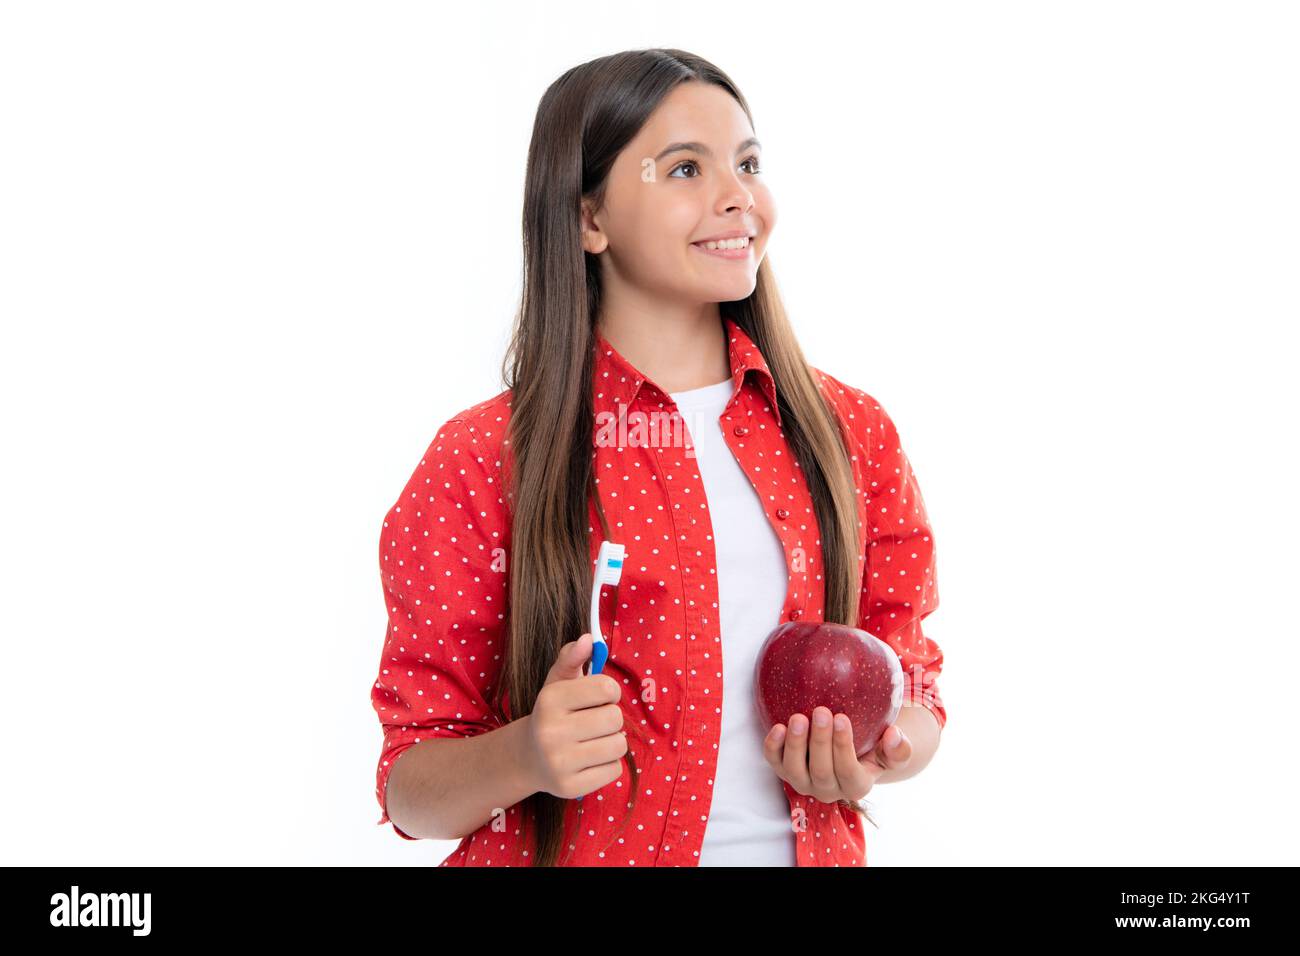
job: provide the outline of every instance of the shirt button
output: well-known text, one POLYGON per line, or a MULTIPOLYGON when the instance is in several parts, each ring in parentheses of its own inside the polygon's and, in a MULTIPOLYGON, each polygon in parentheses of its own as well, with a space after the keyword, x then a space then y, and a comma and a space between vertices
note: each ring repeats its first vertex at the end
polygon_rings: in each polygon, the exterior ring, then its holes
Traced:
POLYGON ((795 608, 789 612, 788 617, 791 621, 796 620, 801 616, 801 609, 795 608))
POLYGON ((784 508, 779 508, 776 512, 777 519, 786 520, 789 516, 789 511, 784 508))
POLYGON ((736 436, 744 436, 748 434, 749 428, 744 425, 738 425, 734 427, 733 431, 736 436))

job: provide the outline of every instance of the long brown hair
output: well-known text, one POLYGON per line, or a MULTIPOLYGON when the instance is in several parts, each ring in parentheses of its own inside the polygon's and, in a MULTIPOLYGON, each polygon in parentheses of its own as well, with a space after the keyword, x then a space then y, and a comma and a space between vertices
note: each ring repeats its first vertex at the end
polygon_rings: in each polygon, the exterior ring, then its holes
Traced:
MULTIPOLYGON (((527 161, 523 214, 523 279, 521 299, 502 369, 503 382, 513 390, 503 477, 512 517, 506 652, 493 703, 503 715, 502 699, 507 693, 514 716, 530 713, 560 648, 590 629, 585 618, 592 581, 589 529, 594 414, 591 395, 595 330, 602 294, 599 259, 582 248, 579 203, 587 197, 600 209, 610 166, 664 98, 681 82, 695 81, 720 85, 752 116, 743 95, 721 70, 698 56, 673 48, 620 52, 570 68, 547 89, 538 106, 527 161)), ((755 290, 743 301, 719 303, 720 315, 731 318, 750 336, 768 364, 774 378, 785 438, 809 485, 823 550, 824 620, 856 626, 861 585, 856 491, 838 416, 826 403, 789 325, 767 258, 759 265, 755 290)), ((524 826, 534 826, 533 866, 555 866, 562 848, 567 801, 539 791, 524 801, 524 826)), ((629 741, 629 812, 636 799, 638 772, 629 741)))

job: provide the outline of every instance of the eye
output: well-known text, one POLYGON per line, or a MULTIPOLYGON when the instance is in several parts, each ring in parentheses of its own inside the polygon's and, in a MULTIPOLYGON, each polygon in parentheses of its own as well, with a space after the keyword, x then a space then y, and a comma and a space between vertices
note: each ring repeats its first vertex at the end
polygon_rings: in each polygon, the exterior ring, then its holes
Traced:
MULTIPOLYGON (((675 178, 697 178, 699 175, 699 166, 694 160, 688 160, 680 163, 670 171, 669 176, 675 178), (676 176, 677 171, 690 168, 695 171, 692 176, 676 176)), ((751 155, 741 162, 741 166, 750 166, 749 174, 754 175, 761 173, 762 169, 757 155, 751 155)))

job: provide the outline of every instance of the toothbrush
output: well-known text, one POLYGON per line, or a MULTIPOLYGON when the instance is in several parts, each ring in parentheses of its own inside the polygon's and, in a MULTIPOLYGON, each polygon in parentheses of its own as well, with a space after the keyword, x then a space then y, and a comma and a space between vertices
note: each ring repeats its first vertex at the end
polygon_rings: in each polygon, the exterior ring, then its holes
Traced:
POLYGON ((601 542, 593 578, 590 611, 590 631, 593 637, 592 655, 589 663, 584 666, 584 674, 600 674, 608 657, 608 645, 600 629, 599 610, 599 599, 602 586, 606 585, 617 586, 620 582, 625 554, 625 546, 605 540, 601 542))
MULTIPOLYGON (((590 611, 590 631, 593 637, 592 654, 590 661, 584 665, 584 676, 601 673, 608 656, 608 645, 600 629, 599 610, 599 599, 602 586, 609 585, 617 587, 621 578, 625 549, 623 545, 604 540, 600 545, 593 577, 590 611)), ((580 796, 576 799, 580 804, 584 798, 580 796)))

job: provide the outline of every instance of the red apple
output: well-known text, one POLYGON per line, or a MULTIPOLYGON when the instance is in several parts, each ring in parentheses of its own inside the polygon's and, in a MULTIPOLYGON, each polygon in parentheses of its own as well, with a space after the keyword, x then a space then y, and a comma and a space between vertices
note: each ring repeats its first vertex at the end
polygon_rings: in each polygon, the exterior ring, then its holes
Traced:
POLYGON ((855 749, 859 758, 874 748, 900 711, 904 687, 904 677, 897 653, 887 644, 863 630, 836 623, 797 621, 781 624, 769 634, 759 652, 755 669, 754 696, 764 733, 777 723, 787 724, 792 714, 801 713, 811 721, 813 710, 820 705, 829 708, 832 714, 845 713, 851 723, 855 749))

